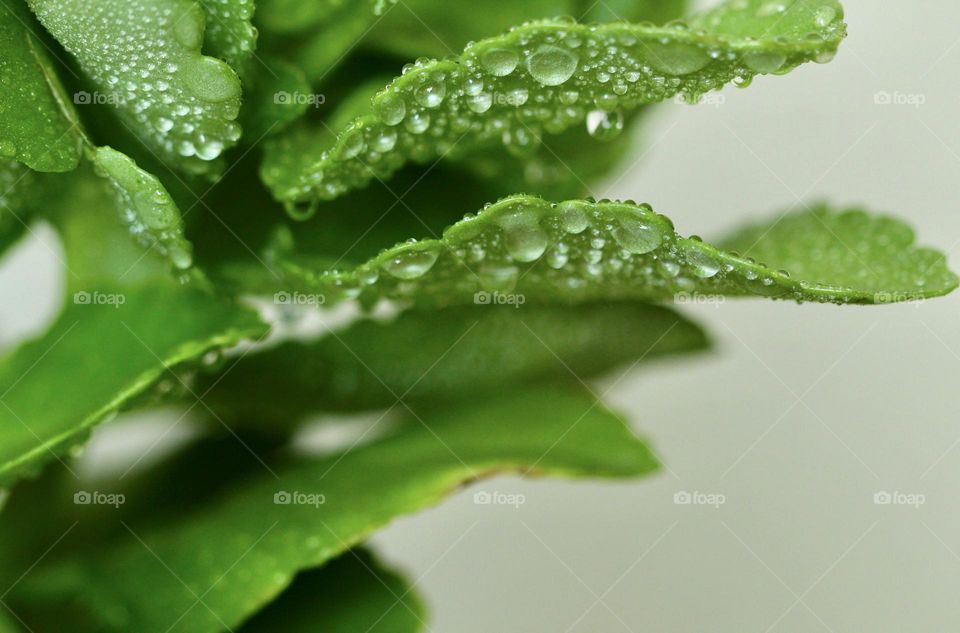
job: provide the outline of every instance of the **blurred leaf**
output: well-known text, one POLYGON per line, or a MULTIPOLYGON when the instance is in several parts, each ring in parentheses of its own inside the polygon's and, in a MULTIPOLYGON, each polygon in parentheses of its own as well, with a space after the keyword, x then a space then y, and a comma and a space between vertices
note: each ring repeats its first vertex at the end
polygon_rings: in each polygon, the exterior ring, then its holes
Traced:
POLYGON ((222 373, 201 378, 198 389, 224 419, 263 425, 265 429, 287 429, 294 422, 315 411, 391 408, 401 398, 405 401, 459 401, 486 398, 506 387, 518 388, 525 383, 548 380, 584 380, 631 361, 703 349, 707 344, 705 334, 695 325, 670 309, 631 303, 618 304, 590 304, 573 307, 485 305, 428 312, 406 312, 390 323, 363 320, 338 333, 331 333, 313 344, 287 343, 265 352, 251 353, 222 373))
POLYGON ((257 32, 251 23, 255 8, 253 0, 200 0, 205 13, 204 48, 208 53, 225 61, 243 78, 246 74, 257 45, 257 32))
POLYGON ((143 287, 92 286, 76 292, 51 329, 39 339, 25 344, 0 361, 0 465, 0 485, 37 471, 40 466, 83 441, 89 429, 114 413, 160 378, 171 367, 198 359, 210 350, 236 344, 242 339, 262 335, 264 328, 252 313, 217 300, 202 292, 170 283, 155 282, 143 287))
MULTIPOLYGON (((327 459, 291 464, 243 481, 233 490, 203 504, 179 520, 158 519, 133 525, 125 538, 110 540, 105 549, 74 552, 75 559, 35 568, 11 596, 56 584, 103 620, 97 631, 217 632, 237 626, 282 593, 299 571, 322 566, 395 518, 433 505, 464 483, 485 475, 506 471, 573 477, 631 477, 649 474, 658 464, 646 446, 632 434, 623 421, 593 401, 575 392, 546 389, 502 396, 471 407, 440 409, 417 407, 409 420, 392 436, 327 459)), ((193 491, 182 489, 176 491, 189 500, 193 491)))
POLYGON ((407 582, 391 572, 384 570, 368 552, 361 550, 351 550, 321 568, 299 573, 289 588, 268 606, 240 628, 237 633, 309 633, 321 630, 325 633, 417 633, 424 629, 425 609, 407 582))
POLYGON ((208 172, 212 161, 240 138, 240 127, 234 122, 240 107, 240 82, 232 69, 222 60, 201 55, 205 19, 200 5, 188 0, 140 0, 134 4, 121 0, 29 0, 29 4, 47 29, 75 58, 98 92, 86 95, 87 102, 105 101, 115 108, 120 118, 150 149, 167 163, 193 173, 208 172))
POLYGON ((553 204, 532 196, 512 196, 447 228, 442 238, 398 244, 353 270, 318 271, 308 258, 300 258, 293 247, 272 254, 287 289, 322 294, 328 303, 360 294, 369 302, 378 298, 407 299, 435 306, 470 303, 478 292, 522 296, 529 303, 551 303, 626 298, 649 301, 692 298, 698 295, 761 296, 802 301, 867 304, 896 302, 942 296, 957 287, 957 278, 946 266, 945 255, 933 250, 913 247, 914 233, 900 221, 855 210, 839 212, 824 208, 782 217, 726 242, 728 248, 762 257, 762 263, 676 234, 669 219, 653 212, 649 206, 630 203, 573 201, 553 204))
POLYGON ((623 129, 622 110, 665 100, 682 93, 689 102, 736 79, 743 85, 757 74, 784 73, 807 61, 824 61, 833 55, 846 32, 836 0, 799 0, 777 18, 790 26, 777 26, 778 31, 794 33, 794 38, 768 37, 770 20, 764 16, 742 22, 726 17, 744 2, 730 0, 720 12, 711 12, 697 21, 717 26, 708 32, 676 25, 663 27, 623 24, 589 26, 558 20, 531 23, 469 47, 458 58, 441 61, 421 60, 373 99, 370 113, 357 118, 339 134, 336 144, 323 143, 327 130, 295 127, 266 144, 262 176, 274 195, 297 213, 297 202, 314 209, 316 199, 329 200, 368 183, 372 178, 387 179, 406 163, 468 156, 481 149, 499 145, 521 157, 537 151, 542 134, 557 134, 584 122, 597 140, 613 138, 623 129), (826 7, 836 7, 830 22, 819 19, 826 7))
POLYGON ((56 74, 44 45, 33 33, 39 27, 21 0, 9 0, 0 4, 0 57, 4 61, 0 70, 0 85, 3 89, 0 105, 0 159, 13 158, 38 171, 68 171, 76 167, 80 157, 80 138, 74 114, 56 74))

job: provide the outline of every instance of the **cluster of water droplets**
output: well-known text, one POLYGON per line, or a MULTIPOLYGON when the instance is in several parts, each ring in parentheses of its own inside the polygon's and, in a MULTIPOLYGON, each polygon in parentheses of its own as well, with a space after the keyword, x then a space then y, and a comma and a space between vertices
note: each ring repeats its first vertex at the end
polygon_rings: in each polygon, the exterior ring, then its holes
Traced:
POLYGON ((169 260, 175 268, 183 270, 192 266, 192 248, 189 242, 184 238, 180 213, 170 196, 156 177, 140 169, 131 158, 108 147, 96 149, 95 166, 98 174, 110 182, 115 193, 121 217, 132 235, 145 247, 154 249, 169 260))
POLYGON ((170 161, 193 171, 202 172, 209 169, 207 163, 219 157, 225 148, 239 140, 242 131, 235 121, 240 108, 240 83, 232 69, 223 61, 199 54, 203 42, 204 16, 198 5, 151 0, 130 3, 123 0, 34 0, 33 5, 40 20, 77 60, 84 71, 117 108, 122 117, 129 121, 135 132, 170 161))
POLYGON ((723 252, 702 243, 698 237, 679 238, 670 221, 647 206, 628 202, 569 201, 557 204, 528 196, 513 196, 486 207, 479 215, 469 215, 448 229, 441 240, 410 241, 390 249, 354 271, 328 271, 316 274, 307 282, 338 298, 354 298, 367 291, 369 296, 443 303, 469 301, 477 291, 524 294, 530 300, 577 300, 624 297, 664 301, 682 293, 786 296, 798 287, 784 271, 774 271, 754 260, 723 252))
MULTIPOLYGON (((426 162, 448 154, 454 158, 484 146, 499 144, 516 156, 527 157, 538 151, 543 134, 557 134, 575 125, 585 125, 588 132, 600 141, 616 137, 623 128, 623 110, 684 94, 689 102, 734 80, 745 83, 756 73, 783 72, 810 58, 783 47, 770 48, 760 41, 734 44, 679 23, 661 27, 623 24, 581 25, 563 18, 516 27, 509 34, 468 46, 459 60, 437 61, 422 59, 404 69, 404 74, 374 99, 373 114, 359 118, 342 132, 333 148, 298 158, 299 171, 266 165, 265 178, 283 200, 332 199, 352 189, 364 186, 372 177, 387 178, 408 161, 426 162)), ((285 153, 282 140, 276 154, 285 153)), ((297 146, 291 138, 288 149, 297 146)))

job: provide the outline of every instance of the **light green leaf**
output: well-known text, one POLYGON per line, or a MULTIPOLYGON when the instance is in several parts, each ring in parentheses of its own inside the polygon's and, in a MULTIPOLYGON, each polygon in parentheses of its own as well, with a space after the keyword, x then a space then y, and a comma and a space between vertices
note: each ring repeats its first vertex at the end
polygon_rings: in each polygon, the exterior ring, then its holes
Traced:
POLYGON ((590 304, 572 307, 550 306, 492 305, 499 297, 484 295, 479 306, 424 312, 408 311, 389 324, 366 320, 311 344, 288 343, 267 351, 249 354, 222 373, 201 377, 198 389, 207 394, 205 398, 225 419, 280 430, 316 411, 375 409, 393 406, 401 396, 404 401, 460 401, 485 398, 503 389, 537 381, 587 379, 630 361, 704 349, 707 343, 705 334, 695 325, 670 309, 635 303, 590 304))
POLYGON ((634 22, 647 21, 657 24, 664 24, 672 20, 681 18, 685 15, 689 2, 685 0, 605 0, 601 2, 594 0, 580 0, 580 20, 584 22, 602 22, 625 21, 634 22))
MULTIPOLYGON (((333 198, 367 184, 372 178, 388 179, 404 164, 468 155, 485 147, 501 145, 514 154, 525 156, 537 151, 541 135, 558 133, 585 122, 595 139, 614 138, 622 128, 622 110, 665 100, 682 93, 691 101, 734 80, 745 83, 758 74, 783 73, 807 61, 823 61, 834 53, 845 34, 842 12, 835 0, 797 0, 778 18, 790 25, 789 32, 804 34, 795 38, 768 37, 768 17, 746 22, 752 29, 733 19, 699 18, 719 26, 709 32, 675 25, 660 27, 628 24, 584 25, 558 20, 531 23, 469 47, 458 59, 419 62, 373 99, 372 111, 347 126, 333 146, 320 146, 309 152, 295 151, 309 143, 310 132, 297 127, 271 141, 266 147, 262 176, 278 200, 291 204, 333 198), (818 18, 821 7, 836 7, 833 21, 823 25, 818 18)), ((724 7, 736 6, 757 4, 730 0, 724 7)))
POLYGON ((201 0, 205 15, 204 47, 210 54, 227 62, 241 77, 245 77, 248 66, 256 48, 257 40, 257 30, 251 25, 255 8, 253 0, 201 0))
POLYGON ((178 269, 188 269, 192 263, 192 247, 183 234, 183 225, 179 210, 159 179, 138 167, 132 159, 109 147, 100 147, 92 150, 92 159, 99 175, 107 179, 111 184, 117 200, 121 217, 134 237, 147 249, 156 249, 178 269))
MULTIPOLYGON (((232 488, 202 504, 192 505, 193 490, 177 490, 192 510, 178 517, 130 523, 126 534, 108 541, 102 550, 77 551, 64 563, 76 585, 68 590, 105 622, 96 630, 186 633, 217 632, 237 626, 282 593, 299 571, 323 565, 396 518, 433 505, 465 483, 485 475, 509 471, 559 476, 618 478, 646 475, 658 467, 647 446, 633 435, 621 419, 580 393, 551 389, 507 395, 471 407, 440 409, 416 407, 416 418, 408 419, 392 436, 336 456, 290 464, 243 478, 232 488)), ((61 565, 39 566, 17 588, 17 593, 41 590, 51 577, 64 578, 61 565)))
POLYGON ((18 633, 19 630, 15 624, 8 618, 6 613, 0 612, 0 633, 18 633))
POLYGON ((234 121, 240 109, 240 83, 234 71, 223 61, 200 54, 204 30, 204 14, 199 4, 190 0, 141 0, 133 4, 123 0, 29 0, 30 5, 46 28, 72 54, 99 92, 98 97, 115 107, 120 119, 155 153, 168 163, 195 173, 202 173, 211 170, 210 162, 240 138, 240 126, 234 121))
POLYGON ((288 589, 238 630, 238 633, 310 633, 321 630, 325 633, 417 633, 424 629, 425 608, 408 583, 394 573, 384 570, 370 554, 362 550, 351 550, 318 569, 300 573, 288 589))
POLYGON ((38 171, 63 172, 75 168, 80 158, 80 139, 74 115, 53 69, 47 51, 33 32, 38 26, 21 0, 10 0, 0 4, 0 59, 4 60, 0 68, 0 86, 2 93, 0 100, 0 159, 13 158, 38 171))
POLYGON ((314 268, 309 258, 299 259, 294 251, 273 254, 288 289, 322 293, 329 303, 344 297, 408 299, 432 305, 471 303, 477 291, 523 296, 528 303, 573 302, 601 299, 628 298, 652 301, 703 295, 762 296, 802 301, 869 304, 928 298, 947 294, 957 286, 957 278, 948 268, 941 252, 915 247, 912 230, 898 221, 856 210, 839 212, 824 208, 780 218, 726 242, 728 248, 761 256, 761 262, 676 234, 670 221, 646 206, 631 203, 571 201, 553 205, 539 198, 520 195, 506 199, 447 228, 442 238, 399 244, 352 271, 324 271, 314 268))
POLYGON ((0 361, 0 475, 0 485, 30 473, 83 440, 89 429, 122 408, 127 402, 150 387, 168 368, 197 359, 210 350, 232 345, 245 338, 262 335, 264 328, 253 313, 213 298, 203 292, 171 283, 156 282, 142 287, 91 286, 75 292, 52 328, 43 336, 18 348, 0 361))

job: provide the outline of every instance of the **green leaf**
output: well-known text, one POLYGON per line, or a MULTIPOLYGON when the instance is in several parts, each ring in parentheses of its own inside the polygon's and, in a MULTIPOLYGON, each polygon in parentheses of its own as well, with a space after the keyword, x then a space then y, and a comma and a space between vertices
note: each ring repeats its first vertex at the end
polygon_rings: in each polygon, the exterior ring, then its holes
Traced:
POLYGON ((257 31, 251 23, 255 8, 253 0, 200 0, 205 14, 204 49, 210 54, 227 62, 241 77, 245 76, 251 59, 255 52, 257 41, 257 31))
POLYGON ((83 440, 89 429, 122 408, 128 401, 144 391, 173 366, 200 358, 206 351, 236 344, 243 339, 261 335, 265 330, 253 313, 217 300, 195 289, 156 282, 139 288, 92 286, 76 291, 51 329, 41 338, 25 344, 0 361, 0 465, 0 485, 30 473, 83 440))
POLYGON ((408 299, 431 305, 463 304, 473 301, 477 291, 522 296, 529 303, 574 302, 602 299, 627 298, 652 301, 703 295, 762 296, 800 301, 871 304, 944 296, 957 287, 957 277, 949 271, 942 253, 913 246, 914 235, 906 225, 892 219, 855 210, 840 212, 822 208, 783 217, 723 243, 730 249, 755 254, 761 261, 677 235, 670 220, 653 212, 649 206, 630 203, 570 201, 554 205, 534 196, 512 196, 449 227, 440 238, 396 245, 354 270, 322 271, 293 251, 273 254, 287 289, 324 294, 328 303, 346 297, 408 299))
POLYGON ((312 459, 273 469, 276 477, 264 470, 257 476, 247 476, 232 489, 197 506, 190 503, 195 491, 178 489, 191 512, 171 519, 158 517, 130 524, 125 536, 109 540, 104 550, 72 551, 73 559, 33 570, 15 591, 29 593, 50 585, 50 578, 73 578, 74 587, 63 587, 105 621, 98 631, 169 631, 173 633, 214 633, 237 626, 282 593, 299 571, 321 566, 396 518, 432 506, 463 484, 481 476, 508 471, 572 477, 636 477, 657 469, 656 459, 619 418, 582 394, 549 388, 500 397, 472 407, 445 409, 421 408, 390 437, 323 460, 312 459))
POLYGON ((605 0, 601 3, 594 0, 580 0, 581 22, 601 22, 624 21, 632 22, 647 21, 657 24, 664 24, 674 19, 678 19, 685 15, 688 4, 687 0, 605 0))
POLYGON ((75 168, 80 158, 80 137, 75 119, 43 44, 34 34, 33 29, 39 28, 21 0, 13 0, 0 4, 0 57, 3 61, 0 71, 0 85, 3 95, 0 99, 0 159, 13 158, 38 171, 64 172, 75 168))
POLYGON ((0 612, 0 633, 18 633, 19 630, 17 626, 7 617, 6 613, 0 612))
POLYGON ((0 159, 0 256, 21 237, 35 216, 43 212, 62 189, 54 177, 36 172, 12 159, 0 159))
POLYGON ((421 600, 412 593, 412 588, 396 574, 384 570, 370 554, 362 550, 351 550, 321 568, 298 574, 293 584, 281 595, 239 629, 237 633, 309 633, 320 630, 326 633, 417 633, 424 629, 425 610, 421 600))
POLYGON ((302 70, 286 62, 271 56, 261 58, 261 63, 251 65, 251 70, 244 76, 245 90, 245 101, 240 116, 240 120, 249 139, 255 143, 268 134, 277 133, 290 123, 303 115, 311 105, 316 106, 316 96, 312 105, 309 97, 314 94, 302 70))
POLYGON ((121 119, 150 149, 167 163, 195 173, 208 172, 214 159, 240 138, 241 128, 234 121, 240 109, 240 83, 234 71, 223 61, 200 54, 204 30, 204 14, 199 4, 188 0, 142 0, 132 5, 124 0, 29 0, 29 4, 47 29, 76 59, 82 69, 91 78, 100 97, 113 105, 121 119))
MULTIPOLYGON (((267 351, 249 354, 222 373, 201 378, 198 388, 224 419, 282 430, 314 411, 375 409, 391 407, 402 397, 404 401, 458 401, 488 397, 508 386, 514 388, 533 381, 588 379, 630 361, 704 349, 707 345, 706 336, 697 326, 670 309, 634 303, 610 303, 571 307, 486 305, 427 312, 409 311, 390 323, 365 320, 310 344, 288 343, 267 351)), ((287 303, 293 296, 281 295, 287 303)))
POLYGON ((178 269, 188 269, 192 263, 192 247, 183 234, 183 225, 179 209, 159 180, 151 174, 139 168, 131 158, 109 147, 100 147, 92 150, 92 159, 98 174, 107 179, 111 184, 117 200, 122 220, 126 223, 131 234, 147 249, 156 249, 178 269))
POLYGON ((731 7, 745 5, 744 14, 755 15, 757 2, 729 1, 721 13, 713 12, 698 20, 718 26, 708 31, 675 25, 661 27, 625 24, 589 26, 558 20, 531 23, 467 48, 459 58, 442 61, 420 61, 373 99, 371 112, 350 123, 332 147, 320 145, 308 153, 300 150, 316 139, 315 132, 296 127, 266 145, 262 176, 278 200, 291 204, 333 198, 365 185, 373 178, 387 179, 404 164, 465 156, 485 147, 501 146, 522 157, 536 151, 542 134, 556 134, 585 122, 596 139, 615 137, 622 128, 622 111, 684 94, 689 102, 736 79, 742 85, 758 74, 783 73, 807 61, 824 61, 834 53, 845 34, 841 10, 835 0, 797 0, 779 18, 791 27, 777 26, 777 32, 803 33, 796 38, 768 37, 769 20, 766 16, 740 22, 725 16, 740 13, 731 7), (817 18, 824 7, 835 7, 834 19, 825 25, 817 18))

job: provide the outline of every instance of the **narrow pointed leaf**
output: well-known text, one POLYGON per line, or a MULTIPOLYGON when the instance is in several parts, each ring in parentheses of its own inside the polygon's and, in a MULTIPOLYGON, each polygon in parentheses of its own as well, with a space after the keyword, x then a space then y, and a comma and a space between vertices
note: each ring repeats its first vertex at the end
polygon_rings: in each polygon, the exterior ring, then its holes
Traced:
POLYGON ((210 162, 240 138, 240 127, 235 121, 240 107, 240 83, 234 71, 224 61, 201 54, 205 21, 201 6, 189 0, 142 0, 132 4, 124 0, 30 0, 30 5, 48 31, 73 55, 98 92, 98 99, 111 103, 122 120, 150 149, 167 163, 192 172, 202 173, 211 170, 210 162))
POLYGON ((628 298, 651 301, 701 295, 760 296, 800 301, 865 304, 928 298, 947 294, 957 286, 957 278, 947 267, 942 253, 913 246, 914 236, 909 227, 896 220, 859 211, 834 211, 824 208, 782 217, 727 242, 728 248, 757 255, 760 261, 677 234, 668 218, 657 214, 648 206, 630 203, 570 201, 553 205, 533 196, 513 196, 449 227, 440 238, 396 245, 354 270, 323 272, 311 269, 308 260, 298 260, 295 254, 277 255, 289 287, 325 294, 329 301, 362 292, 369 301, 378 298, 407 299, 433 305, 472 303, 477 292, 521 295, 528 303, 573 302, 599 299, 628 298))
POLYGON ((458 158, 486 147, 502 145, 509 151, 523 155, 537 150, 538 137, 586 124, 599 139, 615 136, 622 127, 622 110, 662 101, 682 93, 691 99, 734 81, 747 82, 757 74, 782 73, 808 61, 824 61, 834 53, 845 34, 842 11, 835 0, 796 0, 778 18, 775 33, 791 33, 794 37, 768 35, 772 28, 769 16, 759 15, 758 2, 728 1, 719 12, 711 12, 694 23, 714 26, 708 29, 624 24, 582 25, 561 20, 542 21, 521 26, 506 34, 476 43, 455 59, 419 62, 374 98, 370 112, 343 129, 333 147, 321 145, 309 153, 291 151, 306 144, 311 132, 298 127, 267 145, 262 176, 278 199, 290 203, 334 198, 352 189, 365 186, 372 178, 386 179, 407 162, 427 162, 442 157, 458 158), (834 8, 829 23, 820 19, 824 8, 834 8))
POLYGON ((321 630, 325 633, 415 633, 424 630, 425 608, 409 583, 397 575, 382 568, 370 553, 362 550, 350 550, 321 568, 298 574, 292 585, 267 607, 238 629, 238 633, 312 633, 321 630))
MULTIPOLYGON (((483 305, 428 312, 408 311, 389 324, 365 320, 311 344, 288 343, 271 350, 249 354, 227 371, 201 379, 198 388, 225 419, 246 423, 263 421, 267 428, 288 428, 291 423, 315 411, 388 408, 402 397, 404 401, 455 401, 486 398, 508 386, 516 388, 533 381, 587 379, 625 363, 706 348, 706 336, 698 327, 670 309, 633 303, 566 306, 483 305)), ((479 298, 493 302, 497 298, 487 295, 479 298)))
POLYGON ((34 33, 34 29, 40 28, 21 0, 9 0, 0 4, 0 59, 4 60, 0 68, 0 159, 13 158, 38 171, 64 172, 75 168, 80 158, 80 136, 63 90, 56 76, 49 53, 34 33))
POLYGON ((67 589, 95 615, 105 618, 99 631, 130 631, 184 633, 214 633, 237 626, 281 594, 299 571, 319 567, 362 541, 395 518, 430 507, 463 484, 482 476, 507 471, 571 477, 618 478, 646 475, 658 467, 654 456, 617 416, 577 392, 545 388, 501 397, 472 407, 440 409, 416 408, 417 418, 409 420, 391 437, 324 460, 309 460, 273 469, 276 477, 262 469, 260 476, 243 478, 236 487, 174 519, 131 524, 125 537, 110 540, 103 550, 79 551, 62 562, 34 570, 16 591, 30 593, 52 578, 72 578, 77 586, 67 589))
POLYGON ((147 389, 171 367, 194 360, 210 350, 232 345, 243 339, 263 334, 263 327, 252 313, 214 299, 205 293, 159 282, 140 288, 92 287, 76 292, 47 334, 18 348, 0 362, 0 485, 32 472, 83 440, 89 429, 123 407, 125 403, 147 389))

